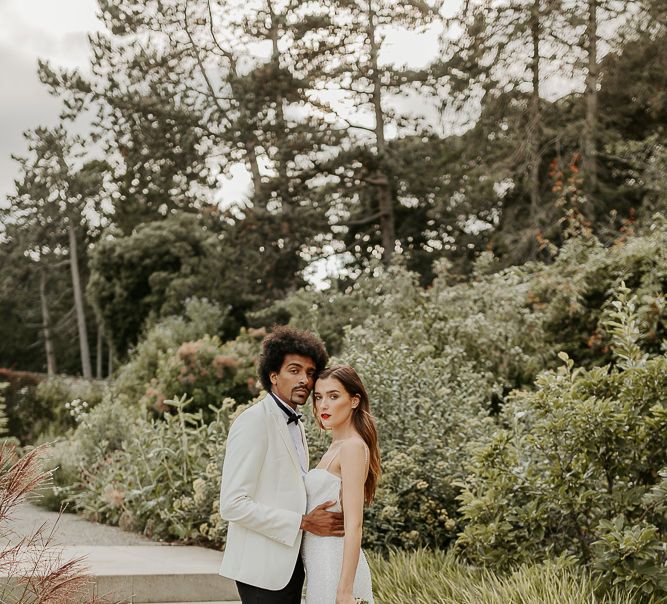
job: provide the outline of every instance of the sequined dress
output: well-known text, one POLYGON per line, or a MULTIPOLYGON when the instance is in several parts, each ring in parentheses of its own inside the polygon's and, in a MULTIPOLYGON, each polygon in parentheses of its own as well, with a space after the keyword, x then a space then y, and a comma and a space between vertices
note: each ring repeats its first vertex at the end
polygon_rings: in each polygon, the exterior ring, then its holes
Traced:
MULTIPOLYGON (((306 604, 335 604, 343 557, 343 537, 320 537, 307 532, 303 535, 302 548, 302 557, 306 573, 306 604)), ((341 479, 327 470, 318 468, 308 471, 304 478, 307 495, 307 512, 311 511, 318 505, 330 500, 337 502, 328 510, 341 511, 340 495, 341 479)), ((373 597, 370 570, 363 551, 361 551, 353 587, 353 596, 373 604, 373 597)))

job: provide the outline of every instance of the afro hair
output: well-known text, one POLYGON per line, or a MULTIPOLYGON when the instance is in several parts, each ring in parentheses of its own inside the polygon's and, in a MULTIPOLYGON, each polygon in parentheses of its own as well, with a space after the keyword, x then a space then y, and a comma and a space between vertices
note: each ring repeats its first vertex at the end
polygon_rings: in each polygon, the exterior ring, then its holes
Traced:
POLYGON ((270 373, 280 371, 286 355, 295 354, 310 358, 315 364, 316 376, 325 368, 329 358, 324 343, 316 336, 310 332, 302 330, 289 326, 275 326, 270 334, 265 337, 262 343, 262 352, 259 359, 258 367, 259 375, 262 385, 267 392, 271 390, 272 385, 270 379, 270 373))

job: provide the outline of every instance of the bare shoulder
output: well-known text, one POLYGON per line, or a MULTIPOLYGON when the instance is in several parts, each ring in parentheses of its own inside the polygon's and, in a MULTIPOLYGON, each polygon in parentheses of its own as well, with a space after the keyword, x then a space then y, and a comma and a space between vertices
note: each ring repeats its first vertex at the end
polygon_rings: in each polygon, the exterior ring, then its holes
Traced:
POLYGON ((366 444, 361 437, 351 437, 342 442, 340 452, 341 463, 350 462, 354 463, 358 462, 363 463, 366 459, 368 448, 366 444))

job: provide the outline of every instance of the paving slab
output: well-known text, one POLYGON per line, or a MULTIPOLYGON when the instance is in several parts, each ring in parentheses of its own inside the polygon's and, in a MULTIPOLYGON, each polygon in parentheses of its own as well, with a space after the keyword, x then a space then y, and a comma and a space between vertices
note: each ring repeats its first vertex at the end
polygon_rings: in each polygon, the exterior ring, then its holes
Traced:
POLYGON ((188 602, 238 602, 238 593, 234 582, 218 574, 223 552, 195 546, 102 546, 80 545, 76 546, 64 546, 56 548, 62 563, 79 558, 93 580, 89 594, 108 597, 111 601, 136 604, 188 602))
MULTIPOLYGON (((95 580, 90 592, 99 595, 112 595, 110 601, 136 604, 184 602, 238 602, 238 594, 234 582, 218 574, 223 552, 201 547, 165 544, 153 541, 141 535, 124 531, 117 527, 94 523, 73 514, 59 514, 25 502, 13 510, 12 517, 5 527, 12 533, 1 545, 5 546, 31 534, 41 527, 43 536, 52 534, 52 555, 58 554, 62 562, 81 557, 87 573, 95 580)), ((0 584, 6 584, 7 578, 0 577, 0 584)), ((27 569, 31 562, 25 560, 27 569)))
MULTIPOLYGON (((93 579, 90 594, 109 596, 108 601, 118 604, 241 604, 234 582, 218 574, 223 552, 200 547, 168 544, 153 541, 141 535, 124 531, 117 527, 92 522, 71 513, 58 514, 25 502, 16 508, 6 526, 12 534, 9 539, 10 543, 32 534, 41 527, 46 535, 52 532, 53 554, 58 554, 61 562, 81 557, 88 573, 93 579)), ((7 577, 0 576, 0 586, 7 584, 7 577)))

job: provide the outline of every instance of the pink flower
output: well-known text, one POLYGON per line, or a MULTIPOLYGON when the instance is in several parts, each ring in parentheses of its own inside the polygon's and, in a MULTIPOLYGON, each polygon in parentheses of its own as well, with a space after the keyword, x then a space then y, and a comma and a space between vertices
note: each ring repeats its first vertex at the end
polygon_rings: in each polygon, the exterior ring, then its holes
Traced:
POLYGON ((110 506, 114 508, 118 508, 122 506, 124 499, 125 493, 121 490, 115 487, 108 486, 104 493, 104 499, 110 506))
POLYGON ((238 367, 238 360, 230 356, 222 355, 216 355, 214 359, 212 364, 216 369, 221 368, 234 368, 238 367))

